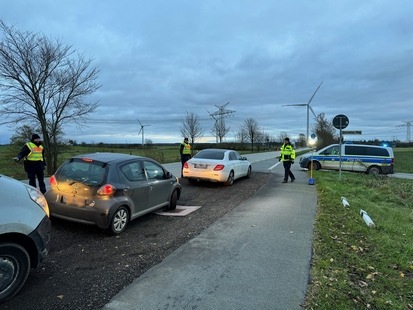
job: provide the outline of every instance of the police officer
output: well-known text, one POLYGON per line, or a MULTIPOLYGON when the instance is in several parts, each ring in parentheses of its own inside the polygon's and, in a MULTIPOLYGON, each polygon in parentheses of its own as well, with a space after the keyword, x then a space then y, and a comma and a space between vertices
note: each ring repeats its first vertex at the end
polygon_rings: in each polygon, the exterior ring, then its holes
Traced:
POLYGON ((36 176, 39 183, 40 190, 43 194, 46 192, 46 188, 44 180, 44 172, 45 166, 44 153, 44 149, 41 143, 41 139, 39 135, 33 133, 31 140, 24 145, 20 153, 16 157, 12 158, 17 162, 24 158, 24 168, 27 173, 30 185, 36 188, 36 176))
POLYGON ((188 141, 188 138, 185 137, 183 141, 180 146, 180 154, 182 167, 181 168, 181 177, 183 177, 183 167, 186 161, 188 161, 191 157, 191 146, 188 141))
POLYGON ((288 181, 288 177, 290 177, 292 183, 293 182, 295 181, 295 177, 291 171, 291 165, 294 164, 295 155, 295 151, 293 147, 290 142, 289 138, 284 138, 284 143, 281 148, 281 154, 279 160, 283 162, 284 170, 285 170, 283 183, 287 183, 288 181))

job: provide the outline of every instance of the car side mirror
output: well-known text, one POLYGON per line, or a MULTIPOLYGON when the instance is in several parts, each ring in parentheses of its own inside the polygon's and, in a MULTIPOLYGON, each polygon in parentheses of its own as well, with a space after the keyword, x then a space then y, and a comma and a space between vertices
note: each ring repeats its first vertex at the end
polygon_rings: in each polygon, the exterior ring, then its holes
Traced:
POLYGON ((166 179, 168 179, 173 178, 173 174, 172 173, 168 171, 166 174, 166 179))
POLYGON ((247 160, 247 158, 245 157, 240 158, 243 160, 247 160))

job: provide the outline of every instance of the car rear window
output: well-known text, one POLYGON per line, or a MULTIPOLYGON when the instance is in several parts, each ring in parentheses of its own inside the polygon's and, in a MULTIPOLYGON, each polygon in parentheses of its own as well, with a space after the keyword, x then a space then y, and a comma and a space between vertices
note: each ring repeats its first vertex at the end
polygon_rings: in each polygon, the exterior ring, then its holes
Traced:
POLYGON ((203 150, 199 152, 193 157, 197 158, 202 159, 206 159, 223 160, 224 158, 224 151, 216 150, 203 150))
POLYGON ((71 180, 78 181, 92 185, 102 185, 104 181, 105 176, 107 167, 101 163, 97 162, 90 162, 79 160, 73 160, 65 163, 59 170, 56 174, 57 181, 62 181, 71 180))

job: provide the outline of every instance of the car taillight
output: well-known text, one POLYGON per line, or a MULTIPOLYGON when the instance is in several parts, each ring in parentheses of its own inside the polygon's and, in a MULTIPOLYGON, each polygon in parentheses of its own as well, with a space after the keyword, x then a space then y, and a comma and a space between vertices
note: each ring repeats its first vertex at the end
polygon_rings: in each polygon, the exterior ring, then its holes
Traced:
POLYGON ((104 185, 98 189, 97 194, 103 196, 108 196, 112 195, 116 192, 116 188, 112 185, 110 184, 106 184, 104 185))
POLYGON ((183 166, 185 169, 188 169, 189 167, 187 162, 185 162, 183 166))
POLYGON ((217 165, 216 165, 213 170, 215 171, 219 171, 223 170, 225 166, 221 164, 217 165))
POLYGON ((53 174, 49 179, 51 187, 57 187, 57 181, 55 176, 53 174))

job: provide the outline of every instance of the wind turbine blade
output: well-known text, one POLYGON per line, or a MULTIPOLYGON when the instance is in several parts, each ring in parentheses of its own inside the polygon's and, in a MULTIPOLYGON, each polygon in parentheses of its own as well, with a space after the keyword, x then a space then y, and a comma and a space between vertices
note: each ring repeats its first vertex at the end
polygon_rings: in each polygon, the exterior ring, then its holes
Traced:
POLYGON ((285 106, 307 106, 307 104, 285 104, 287 105, 282 105, 285 106))
POLYGON ((310 104, 318 90, 322 84, 324 82, 321 82, 319 86, 317 88, 313 94, 310 98, 307 104, 307 105, 311 105, 310 104))
POLYGON ((142 131, 142 127, 143 129, 142 125, 138 133, 138 136, 142 131))
POLYGON ((141 126, 142 128, 142 123, 138 120, 140 119, 137 119, 139 123, 141 126))
POLYGON ((317 117, 315 113, 310 105, 308 105, 308 107, 316 119, 316 117, 317 117))

